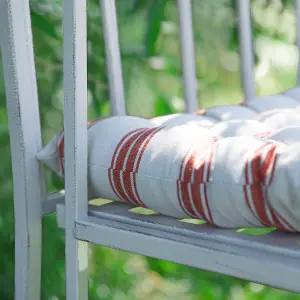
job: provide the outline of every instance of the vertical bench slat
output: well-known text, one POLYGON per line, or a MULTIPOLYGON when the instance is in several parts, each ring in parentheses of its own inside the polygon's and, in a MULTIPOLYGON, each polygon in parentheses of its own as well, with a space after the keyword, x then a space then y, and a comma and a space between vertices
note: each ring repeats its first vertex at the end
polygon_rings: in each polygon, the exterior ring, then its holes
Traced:
POLYGON ((86 0, 64 0, 63 5, 64 53, 64 87, 65 97, 64 104, 65 148, 65 190, 66 212, 66 276, 67 280, 66 287, 68 300, 88 300, 88 243, 76 240, 74 236, 74 229, 76 220, 87 216, 88 199, 87 194, 87 57, 86 24, 86 0))
POLYGON ((297 86, 299 86, 300 84, 300 0, 296 0, 296 15, 295 13, 296 21, 296 43, 298 51, 298 56, 297 73, 297 86))
POLYGON ((255 86, 254 62, 253 41, 252 33, 251 14, 251 5, 250 0, 237 0, 238 16, 239 40, 241 63, 242 82, 243 86, 245 101, 249 101, 256 96, 255 86))
POLYGON ((40 300, 41 262, 42 200, 46 200, 46 191, 44 183, 43 170, 36 158, 37 152, 41 150, 42 145, 35 69, 29 5, 29 0, 8 0, 0 2, 0 34, 5 83, 12 158, 14 195, 15 241, 15 300, 40 300))
POLYGON ((125 99, 124 90, 121 59, 120 52, 117 21, 116 11, 115 0, 100 0, 100 5, 103 25, 104 37, 105 41, 106 59, 109 87, 111 109, 112 115, 123 116, 121 115, 126 115, 125 99))
POLYGON ((195 112, 198 107, 197 89, 196 68, 194 46, 193 26, 192 17, 192 5, 191 0, 177 0, 177 4, 179 17, 180 31, 180 37, 181 51, 183 74, 183 79, 184 91, 186 107, 186 112, 191 113, 195 112))

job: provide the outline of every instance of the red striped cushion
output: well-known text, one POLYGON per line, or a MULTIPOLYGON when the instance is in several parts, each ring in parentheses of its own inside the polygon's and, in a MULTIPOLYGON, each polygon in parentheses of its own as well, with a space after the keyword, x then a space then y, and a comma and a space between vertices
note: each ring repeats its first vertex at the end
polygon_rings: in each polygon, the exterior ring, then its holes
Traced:
MULTIPOLYGON (((178 218, 191 217, 201 219, 211 224, 227 228, 274 226, 285 231, 300 231, 300 197, 297 192, 299 182, 290 178, 300 178, 300 144, 295 143, 289 146, 269 139, 246 136, 219 138, 215 136, 212 130, 192 125, 170 126, 154 126, 150 120, 132 117, 114 117, 90 124, 88 132, 88 140, 89 192, 92 196, 114 200, 152 209, 160 213, 178 218)), ((64 150, 63 132, 54 138, 39 154, 39 158, 59 173, 64 174, 63 154, 64 150)))

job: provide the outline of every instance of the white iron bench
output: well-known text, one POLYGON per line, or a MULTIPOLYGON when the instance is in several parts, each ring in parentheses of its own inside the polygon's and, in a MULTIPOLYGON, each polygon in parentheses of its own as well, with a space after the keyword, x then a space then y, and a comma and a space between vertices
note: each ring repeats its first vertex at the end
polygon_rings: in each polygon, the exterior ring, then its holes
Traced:
MULTIPOLYGON (((65 102, 65 190, 47 196, 42 167, 37 161, 36 154, 42 147, 29 4, 29 0, 0 0, 0 37, 5 79, 13 168, 15 219, 15 300, 40 300, 42 216, 56 211, 59 227, 65 229, 66 241, 66 264, 67 300, 88 300, 88 242, 174 262, 233 276, 287 290, 300 292, 300 235, 284 233, 277 231, 258 236, 243 234, 235 230, 219 229, 205 224, 199 225, 156 214, 147 215, 137 214, 132 211, 132 206, 113 202, 102 205, 88 204, 87 193, 87 80, 86 43, 86 4, 84 0, 64 0, 64 80, 65 102)), ((126 115, 125 106, 115 4, 115 0, 100 0, 106 48, 109 79, 110 98, 113 115, 126 115)), ((180 23, 183 77, 187 113, 197 110, 196 76, 193 40, 193 31, 190 0, 177 0, 180 23)), ((250 0, 238 0, 239 25, 243 87, 246 100, 255 96, 250 8, 250 0)), ((300 20, 300 1, 297 0, 297 22, 300 20)), ((300 43, 299 37, 297 41, 299 47, 300 43)))

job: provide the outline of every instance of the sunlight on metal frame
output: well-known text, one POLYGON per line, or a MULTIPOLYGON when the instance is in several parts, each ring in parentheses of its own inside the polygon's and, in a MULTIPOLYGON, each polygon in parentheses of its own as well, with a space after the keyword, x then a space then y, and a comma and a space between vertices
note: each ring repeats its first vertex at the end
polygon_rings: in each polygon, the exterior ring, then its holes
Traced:
POLYGON ((256 95, 255 84, 254 61, 254 52, 252 31, 251 12, 251 0, 237 0, 238 18, 239 40, 241 67, 241 72, 243 88, 244 93, 245 101, 251 101, 256 95))
POLYGON ((88 243, 82 241, 78 241, 74 235, 74 226, 77 219, 86 217, 88 208, 87 189, 87 78, 87 53, 86 0, 63 0, 63 7, 64 50, 64 90, 65 94, 64 105, 64 111, 65 147, 64 151, 65 157, 65 198, 66 208, 65 212, 66 226, 66 284, 67 300, 88 300, 88 243))
POLYGON ((185 95, 186 111, 188 113, 194 113, 198 108, 197 84, 196 71, 196 67, 194 47, 194 43, 192 15, 192 0, 177 0, 177 5, 179 18, 180 32, 181 56, 182 61, 183 77, 184 97, 185 95))
POLYGON ((109 85, 109 93, 111 109, 112 115, 119 116, 126 115, 125 98, 122 70, 122 64, 121 59, 118 33, 117 16, 116 9, 115 0, 100 0, 100 6, 103 26, 104 38, 106 54, 106 59, 108 79, 109 85))

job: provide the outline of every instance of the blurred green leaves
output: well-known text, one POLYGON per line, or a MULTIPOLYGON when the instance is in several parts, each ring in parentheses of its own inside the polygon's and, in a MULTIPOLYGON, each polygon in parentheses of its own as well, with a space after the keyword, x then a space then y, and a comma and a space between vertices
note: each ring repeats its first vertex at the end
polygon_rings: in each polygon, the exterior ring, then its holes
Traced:
POLYGON ((154 56, 158 53, 156 53, 156 48, 157 40, 158 40, 161 28, 161 25, 163 21, 165 16, 164 17, 165 8, 167 0, 150 0, 152 1, 148 1, 149 9, 148 7, 147 18, 147 28, 145 36, 145 42, 146 56, 149 57, 154 56))
POLYGON ((156 99, 155 104, 155 111, 157 116, 165 115, 167 114, 171 114, 173 110, 171 105, 167 98, 166 98, 162 96, 158 96, 156 99))
POLYGON ((57 39, 58 37, 57 33, 56 33, 55 29, 45 16, 37 13, 34 11, 32 11, 31 15, 32 25, 34 26, 49 38, 57 39))

